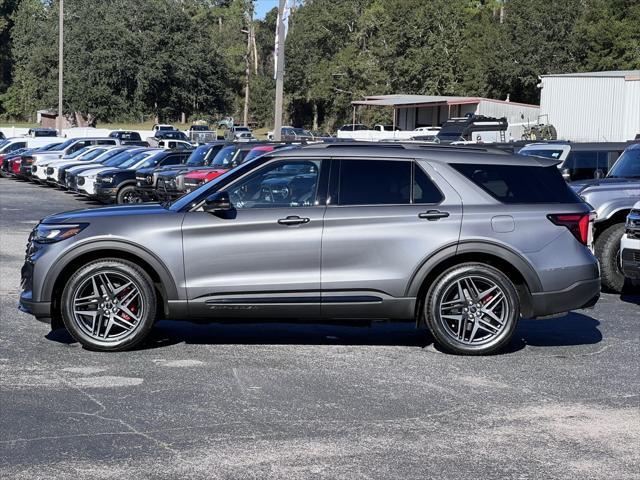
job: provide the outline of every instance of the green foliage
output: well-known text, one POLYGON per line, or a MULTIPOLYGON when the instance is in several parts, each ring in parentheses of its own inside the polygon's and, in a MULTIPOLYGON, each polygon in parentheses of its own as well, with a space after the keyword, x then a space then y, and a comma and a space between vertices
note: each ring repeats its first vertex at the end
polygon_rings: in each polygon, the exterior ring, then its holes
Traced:
MULTIPOLYGON (((351 120, 351 102, 364 96, 390 93, 485 96, 537 104, 539 74, 626 69, 640 69, 640 2, 633 0, 305 0, 291 15, 286 47, 285 120, 287 124, 330 130, 351 120)), ((191 118, 213 118, 229 114, 240 119, 243 106, 249 20, 254 0, 65 0, 65 112, 106 121, 139 118, 148 114, 169 120, 178 118, 182 113, 191 118)), ((0 0, 0 115, 24 118, 33 117, 36 110, 57 105, 57 0, 0 0)), ((251 59, 250 118, 269 127, 272 121, 275 84, 273 77, 273 47, 277 12, 274 8, 264 19, 254 21, 256 63, 251 59)), ((391 122, 390 110, 363 108, 359 122, 391 122)))

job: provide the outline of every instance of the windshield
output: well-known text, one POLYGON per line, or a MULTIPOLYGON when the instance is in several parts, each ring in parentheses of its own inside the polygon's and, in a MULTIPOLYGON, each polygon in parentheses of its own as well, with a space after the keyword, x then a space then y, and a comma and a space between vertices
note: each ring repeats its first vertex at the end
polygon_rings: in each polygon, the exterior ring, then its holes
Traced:
POLYGON ((53 150, 57 149, 62 144, 60 143, 51 143, 53 144, 49 144, 38 149, 35 151, 41 152, 53 150))
POLYGON ((112 167, 120 166, 121 164, 140 152, 139 150, 126 150, 116 155, 112 158, 105 162, 104 161, 104 165, 112 167))
POLYGON ((144 151, 133 156, 121 164, 120 163, 119 167, 124 169, 129 168, 135 166, 140 162, 149 156, 154 154, 158 152, 152 151, 144 151))
POLYGON ((202 145, 194 150, 191 154, 187 160, 186 165, 191 167, 200 166, 204 165, 207 155, 212 148, 210 145, 202 145))
POLYGON ((612 178, 640 178, 640 148, 629 148, 619 158, 611 169, 607 177, 612 178))
POLYGON ((219 151, 211 163, 210 166, 218 168, 229 168, 232 160, 235 154, 236 150, 236 146, 227 146, 219 151))
POLYGON ((82 161, 83 160, 92 160, 100 155, 105 152, 106 149, 102 148, 97 148, 92 150, 81 156, 82 161))
POLYGON ((64 150, 68 147, 75 143, 78 140, 76 139, 70 139, 66 141, 58 145, 59 146, 55 149, 58 150, 64 150))
POLYGON ((80 156, 89 151, 91 147, 84 147, 72 153, 65 156, 66 159, 72 159, 80 156))
POLYGON ((244 163, 254 158, 256 158, 268 152, 274 150, 272 149, 267 150, 263 149, 253 149, 248 153, 244 159, 244 163))
POLYGON ((537 156, 547 158, 556 159, 560 159, 560 158, 564 150, 548 149, 530 149, 524 148, 519 151, 519 155, 530 156, 537 156))

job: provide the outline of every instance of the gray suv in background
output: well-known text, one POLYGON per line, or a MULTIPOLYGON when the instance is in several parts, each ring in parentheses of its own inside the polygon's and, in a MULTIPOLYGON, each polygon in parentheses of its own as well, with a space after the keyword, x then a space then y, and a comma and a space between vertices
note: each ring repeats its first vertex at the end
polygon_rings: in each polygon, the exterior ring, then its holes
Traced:
POLYGON ((171 204, 143 204, 67 212, 44 218, 31 234, 22 273, 21 308, 56 327, 64 325, 79 342, 94 350, 123 350, 141 342, 158 318, 206 321, 267 318, 329 321, 395 319, 428 326, 439 346, 449 352, 475 355, 496 352, 510 341, 520 317, 547 316, 594 305, 600 293, 599 265, 591 251, 592 210, 565 184, 554 160, 513 156, 497 150, 477 147, 443 147, 412 144, 320 144, 274 151, 243 164, 171 204))

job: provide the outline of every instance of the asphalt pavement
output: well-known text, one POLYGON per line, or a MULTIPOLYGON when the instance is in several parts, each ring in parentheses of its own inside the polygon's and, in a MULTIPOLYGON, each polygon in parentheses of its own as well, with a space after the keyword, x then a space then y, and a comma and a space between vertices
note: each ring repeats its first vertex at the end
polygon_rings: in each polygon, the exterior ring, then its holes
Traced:
POLYGON ((159 322, 148 341, 132 352, 98 353, 84 350, 63 330, 56 331, 17 310, 20 268, 29 231, 45 214, 98 205, 60 190, 0 178, 0 479, 121 479, 125 478, 324 479, 637 479, 640 468, 640 294, 604 295, 594 309, 574 312, 564 318, 521 321, 511 346, 502 354, 478 358, 451 356, 435 350, 428 332, 415 330, 412 324, 376 323, 370 326, 287 324, 198 325, 168 321, 159 322))

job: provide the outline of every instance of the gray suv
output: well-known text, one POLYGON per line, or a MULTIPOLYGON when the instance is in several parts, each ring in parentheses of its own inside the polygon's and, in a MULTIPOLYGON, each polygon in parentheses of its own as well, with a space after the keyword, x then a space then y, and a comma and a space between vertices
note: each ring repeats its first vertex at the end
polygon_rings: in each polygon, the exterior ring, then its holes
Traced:
POLYGON ((593 214, 590 209, 566 184, 552 159, 519 157, 481 147, 443 147, 414 144, 320 144, 274 151, 238 166, 171 204, 145 204, 74 211, 46 217, 31 233, 22 274, 21 308, 56 327, 64 325, 79 342, 94 350, 122 350, 141 342, 159 317, 203 321, 268 318, 331 321, 358 319, 408 320, 429 328, 441 348, 454 353, 477 355, 496 351, 508 343, 519 319, 546 316, 594 305, 600 294, 599 266, 590 249, 593 214))

